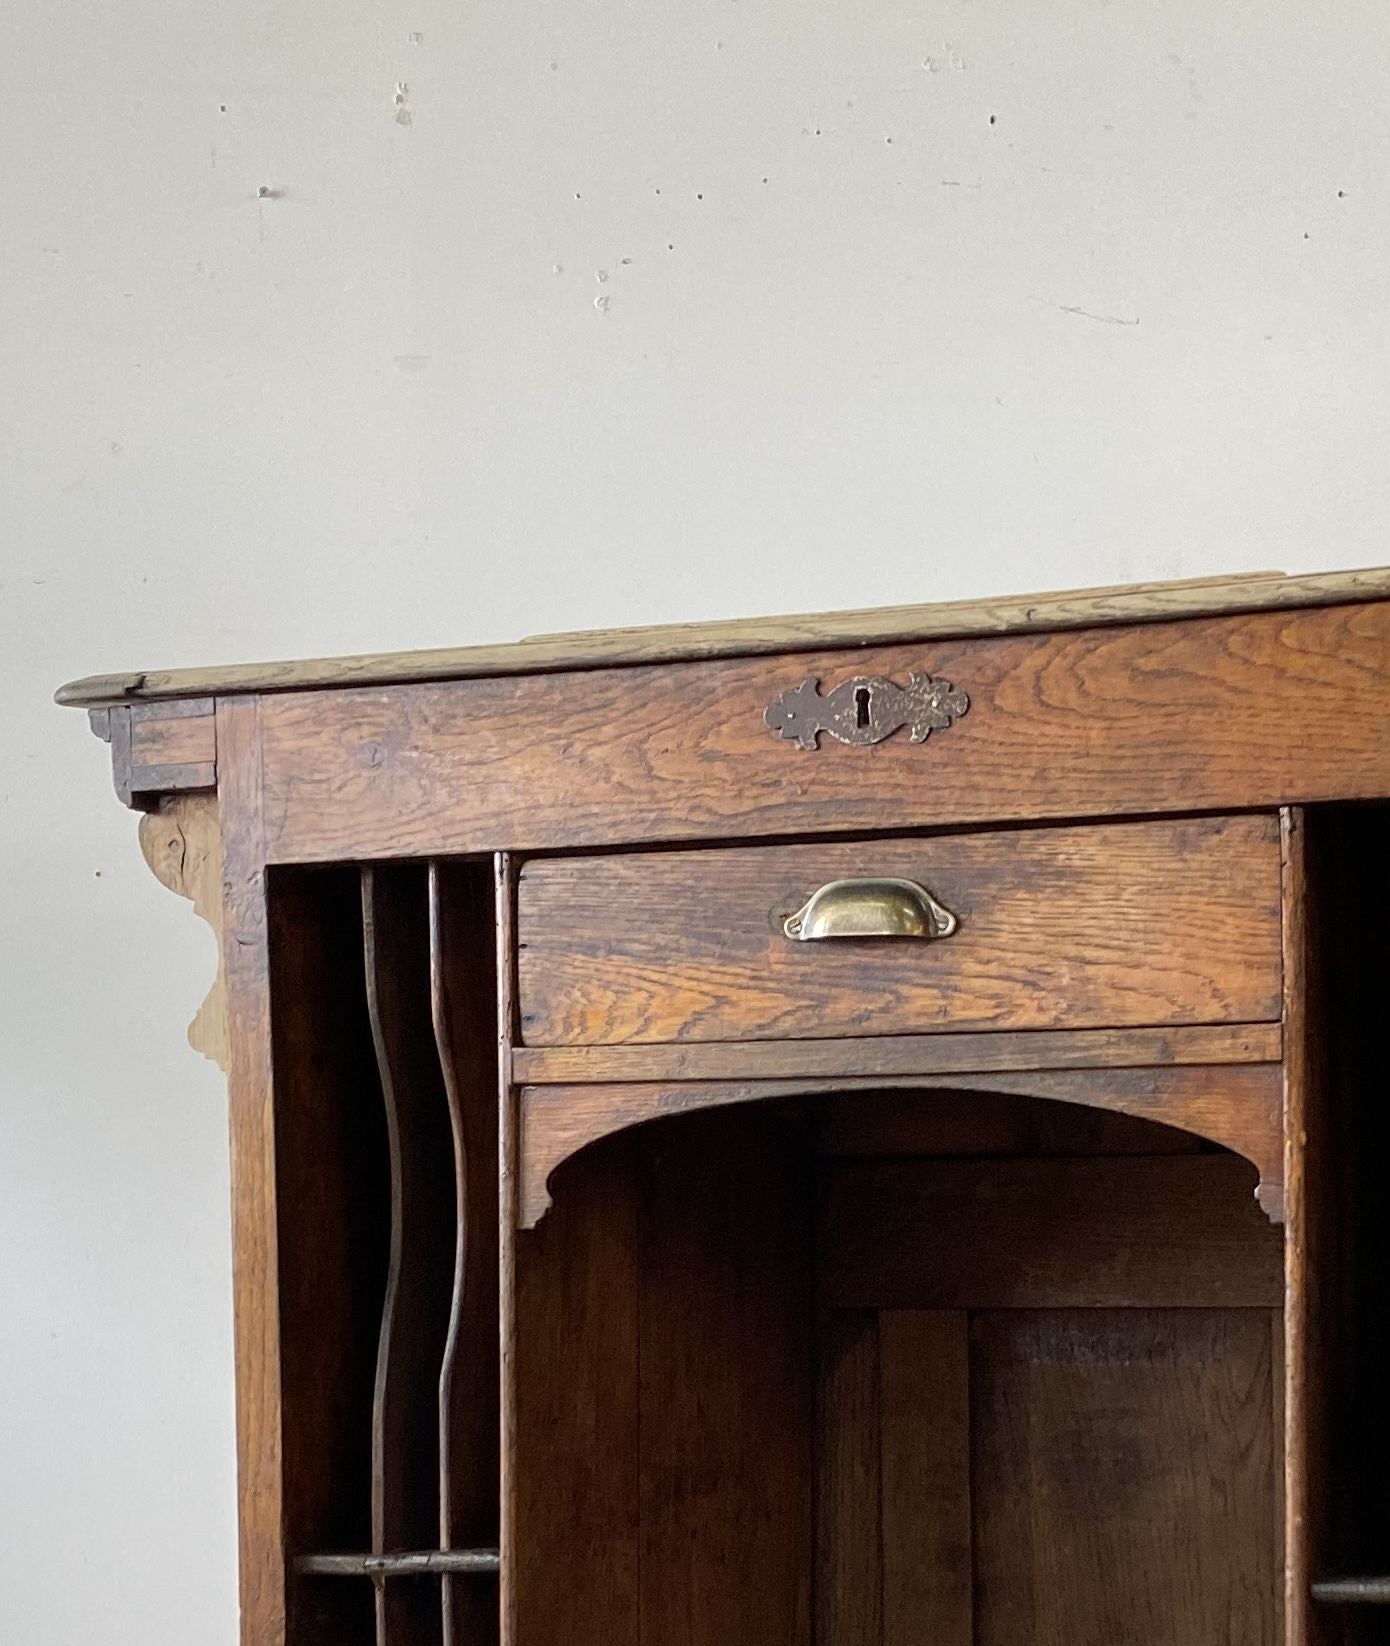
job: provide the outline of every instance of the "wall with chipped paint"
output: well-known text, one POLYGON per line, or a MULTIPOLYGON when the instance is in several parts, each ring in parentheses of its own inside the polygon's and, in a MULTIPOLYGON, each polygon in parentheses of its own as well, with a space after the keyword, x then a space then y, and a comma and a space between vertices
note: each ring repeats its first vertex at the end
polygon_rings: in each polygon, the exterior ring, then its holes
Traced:
POLYGON ((7 716, 0 782, 0 1473, 0 1637, 33 1645, 219 1646, 234 1639, 226 1181, 220 1084, 180 1043, 211 966, 210 943, 184 907, 149 882, 83 723, 46 704, 59 678, 100 668, 460 642, 555 628, 865 604, 1274 566, 1303 569, 1386 560, 1390 224, 1390 10, 1369 0, 1214 6, 1194 0, 940 0, 826 7, 781 0, 594 0, 195 5, 183 0, 37 0, 0 21, 6 221, 0 240, 0 659, 7 716))

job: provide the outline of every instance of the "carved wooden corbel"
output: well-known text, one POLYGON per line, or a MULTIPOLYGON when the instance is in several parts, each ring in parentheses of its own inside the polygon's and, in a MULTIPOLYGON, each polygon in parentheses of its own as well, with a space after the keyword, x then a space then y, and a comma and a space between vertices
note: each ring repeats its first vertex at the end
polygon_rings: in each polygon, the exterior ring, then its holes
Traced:
POLYGON ((230 1059, 224 972, 222 918, 222 852, 216 792, 167 793, 141 819, 139 833, 142 852, 155 875, 166 888, 192 901, 195 913, 208 923, 217 941, 217 972, 213 985, 188 1030, 189 1045, 227 1071, 230 1059))

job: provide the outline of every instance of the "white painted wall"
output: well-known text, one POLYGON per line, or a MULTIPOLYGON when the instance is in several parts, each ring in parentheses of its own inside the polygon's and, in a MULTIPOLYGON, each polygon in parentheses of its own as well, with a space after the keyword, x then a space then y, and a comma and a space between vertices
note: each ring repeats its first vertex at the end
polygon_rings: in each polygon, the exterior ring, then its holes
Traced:
POLYGON ((220 1081, 181 1042, 211 969, 211 941, 186 907, 149 880, 83 719, 47 704, 60 679, 99 669, 466 642, 546 629, 845 606, 1278 566, 1303 569, 1384 561, 1390 373, 1390 10, 1372 0, 1211 5, 1210 0, 885 0, 876 6, 771 0, 351 0, 209 5, 202 0, 33 0, 0 18, 0 115, 5 174, 0 331, 0 702, 0 1639, 30 1646, 228 1646, 235 1631, 227 1194, 220 1081))

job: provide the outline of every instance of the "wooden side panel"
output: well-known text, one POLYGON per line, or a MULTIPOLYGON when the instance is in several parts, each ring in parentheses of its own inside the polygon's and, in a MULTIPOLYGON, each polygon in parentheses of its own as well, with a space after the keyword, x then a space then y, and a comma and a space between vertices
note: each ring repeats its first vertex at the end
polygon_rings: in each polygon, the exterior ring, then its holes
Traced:
POLYGON ((1172 1645, 1277 1646, 1280 1639, 1270 1317, 1265 1311, 1127 1311, 1112 1313, 1054 1311, 985 1315, 972 1325, 972 1428, 978 1439, 974 1516, 978 1646, 1112 1646, 1119 1640, 1172 1645))
POLYGON ((519 1000, 523 1038, 532 1045, 722 1041, 981 1030, 1037 1030, 1273 1020, 1280 1016, 1280 891, 1277 819, 1246 816, 842 843, 535 860, 522 866, 519 888, 519 1000), (799 942, 786 937, 781 923, 828 882, 887 877, 923 884, 960 922, 946 941, 799 942))
POLYGON ((1379 604, 1002 638, 650 667, 286 694, 265 700, 265 781, 272 860, 297 861, 831 832, 1191 810, 1229 811, 1390 794, 1390 745, 1383 733, 1390 682, 1390 605, 1379 604), (902 680, 923 669, 970 695, 969 714, 919 745, 900 733, 872 747, 849 747, 826 737, 814 753, 774 736, 763 720, 770 703, 811 675, 827 688, 861 674, 902 680))
POLYGON ((1253 1201, 1254 1172, 1247 1164, 1226 1156, 1171 1156, 1152 1159, 1018 1160, 842 1163, 828 1169, 820 1209, 821 1288, 828 1306, 932 1309, 1064 1307, 1278 1307, 1283 1293, 1282 1242, 1253 1201))
POLYGON ((620 1142, 572 1164, 554 1212, 537 1231, 513 1234, 516 1293, 509 1369, 511 1444, 506 1476, 513 1526, 504 1553, 509 1600, 504 1637, 509 1646, 540 1646, 563 1637, 566 1646, 649 1646, 639 1635, 638 1316, 638 1193, 631 1158, 620 1142))
POLYGON ((811 1475, 810 1450, 811 1402, 809 1199, 802 1160, 785 1123, 772 1116, 714 1114, 682 1122, 650 1142, 644 1169, 640 1291, 640 1387, 641 1646, 718 1646, 746 1640, 764 1646, 810 1646, 811 1475))

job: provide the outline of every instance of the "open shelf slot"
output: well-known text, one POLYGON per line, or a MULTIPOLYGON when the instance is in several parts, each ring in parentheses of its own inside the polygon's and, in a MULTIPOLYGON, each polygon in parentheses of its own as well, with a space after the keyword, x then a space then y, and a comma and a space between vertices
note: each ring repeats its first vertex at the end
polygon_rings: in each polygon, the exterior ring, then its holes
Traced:
POLYGON ((287 1599, 290 1646, 485 1646, 498 1635, 497 1115, 491 882, 484 865, 448 862, 272 871, 270 884, 286 1540, 294 1576, 287 1599))
POLYGON ((759 1103, 654 1121, 587 1147, 554 1172, 552 1209, 517 1238, 515 1646, 553 1639, 578 1646, 1108 1646, 1126 1640, 1276 1646, 1282 1626, 1281 1514, 1282 1236, 1254 1202, 1255 1167, 1188 1134, 1129 1116, 987 1091, 861 1091, 759 1103))
POLYGON ((1303 1646, 1385 1646, 1390 1637, 1390 1500, 1390 1200, 1383 1181, 1390 1150, 1390 1106, 1386 1093, 1385 1021, 1390 989, 1390 805, 1312 807, 1304 815, 1308 917, 1307 956, 1310 1030, 1307 1039, 1306 1183, 1300 1270, 1308 1322, 1305 1363, 1293 1380, 1305 1408, 1307 1471, 1307 1566, 1312 1603, 1303 1646))

